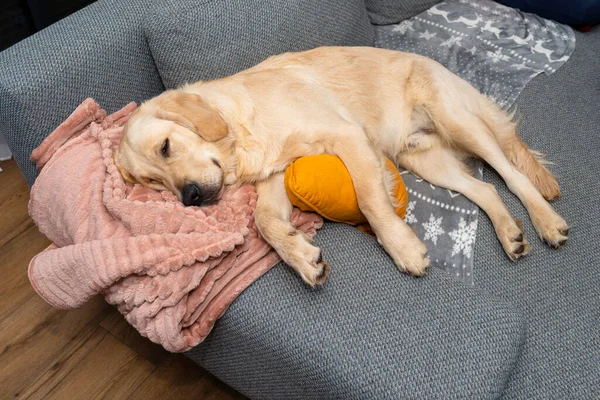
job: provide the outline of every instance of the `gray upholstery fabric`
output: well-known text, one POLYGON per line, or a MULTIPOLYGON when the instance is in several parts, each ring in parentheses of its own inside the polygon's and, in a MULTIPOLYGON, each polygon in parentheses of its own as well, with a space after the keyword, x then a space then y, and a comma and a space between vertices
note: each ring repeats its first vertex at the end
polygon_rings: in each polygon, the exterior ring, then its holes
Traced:
POLYGON ((426 10, 432 6, 440 2, 442 0, 365 0, 365 4, 368 11, 372 23, 377 25, 394 24, 406 19, 410 18, 426 10))
POLYGON ((145 24, 151 51, 166 88, 174 88, 184 83, 218 78, 235 73, 259 63, 269 56, 289 51, 300 51, 324 45, 373 45, 374 33, 362 0, 344 0, 343 4, 334 0, 288 0, 283 2, 274 0, 167 0, 154 0, 145 24))
POLYGON ((153 96, 164 90, 142 32, 142 16, 146 9, 142 0, 124 2, 116 0, 105 0, 94 4, 0 53, 0 128, 30 186, 37 175, 34 165, 29 159, 30 152, 87 97, 92 97, 110 112, 120 108, 130 101, 139 101, 153 96))
POLYGON ((324 258, 331 264, 331 273, 324 287, 314 290, 307 288, 292 270, 283 265, 278 265, 244 292, 217 323, 215 329, 204 342, 186 355, 244 394, 256 399, 317 399, 466 398, 473 399, 497 397, 502 391, 509 372, 518 356, 523 328, 521 316, 508 302, 499 300, 454 280, 434 267, 427 278, 417 279, 401 274, 374 238, 344 224, 327 223, 316 236, 316 242, 322 246, 324 258))
POLYGON ((537 238, 525 210, 515 197, 509 193, 497 174, 486 168, 485 179, 495 185, 515 216, 525 221, 525 229, 532 246, 532 253, 517 263, 507 261, 495 237, 491 222, 482 214, 475 251, 475 286, 509 300, 525 314, 527 322, 527 339, 517 366, 508 383, 504 399, 600 399, 600 208, 598 204, 600 197, 600 157, 600 64, 597 59, 600 52, 600 26, 586 34, 576 33, 577 46, 572 58, 553 75, 536 77, 525 89, 517 101, 521 135, 531 147, 547 154, 549 159, 555 163, 550 169, 559 177, 563 195, 553 205, 572 226, 569 242, 560 250, 551 250, 537 238))

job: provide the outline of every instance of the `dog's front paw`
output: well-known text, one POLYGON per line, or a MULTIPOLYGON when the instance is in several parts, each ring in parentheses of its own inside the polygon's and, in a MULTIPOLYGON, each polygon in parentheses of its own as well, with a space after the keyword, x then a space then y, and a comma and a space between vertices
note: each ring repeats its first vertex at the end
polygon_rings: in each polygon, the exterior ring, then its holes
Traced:
POLYGON ((392 258, 400 271, 415 277, 420 277, 426 275, 430 262, 427 256, 427 249, 425 245, 407 225, 402 233, 394 236, 392 241, 388 241, 379 240, 392 258))
POLYGON ((312 287, 324 284, 325 281, 330 269, 328 263, 322 260, 319 251, 319 258, 316 260, 310 260, 303 259, 296 262, 292 266, 298 273, 305 283, 312 287))
POLYGON ((420 277, 427 274, 427 270, 430 264, 430 261, 427 255, 427 247, 418 239, 402 249, 399 259, 396 263, 399 269, 403 272, 415 277, 420 277))
POLYGON ((329 272, 329 266, 326 262, 322 260, 322 255, 321 251, 318 247, 314 246, 301 234, 296 237, 299 239, 289 253, 284 257, 284 261, 297 272, 300 276, 309 286, 314 287, 324 283, 329 272))

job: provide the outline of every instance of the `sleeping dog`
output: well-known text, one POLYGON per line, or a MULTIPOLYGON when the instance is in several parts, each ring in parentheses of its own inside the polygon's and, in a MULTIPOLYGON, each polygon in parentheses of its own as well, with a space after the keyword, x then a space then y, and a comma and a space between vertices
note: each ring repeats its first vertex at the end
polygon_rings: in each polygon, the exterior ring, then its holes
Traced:
POLYGON ((122 136, 116 162, 125 179, 159 190, 171 190, 186 205, 202 206, 219 200, 225 186, 255 182, 259 195, 254 219, 260 232, 286 262, 311 286, 324 283, 329 267, 321 258, 320 249, 290 224, 291 205, 284 189, 283 172, 290 163, 299 157, 324 153, 338 156, 345 164, 353 180, 359 205, 378 239, 400 270, 414 276, 424 275, 429 264, 425 246, 395 212, 385 187, 385 156, 433 184, 461 193, 476 203, 490 217, 502 247, 511 260, 517 260, 531 250, 519 222, 514 219, 492 185, 479 181, 470 175, 464 162, 467 157, 479 157, 493 167, 526 207, 538 235, 555 249, 566 242, 569 229, 566 221, 546 202, 561 194, 556 179, 544 166, 539 153, 529 150, 517 135, 512 118, 466 82, 433 60, 413 54, 372 48, 323 47, 308 51, 274 56, 254 67, 223 79, 191 84, 164 93, 142 104, 129 119, 122 136))

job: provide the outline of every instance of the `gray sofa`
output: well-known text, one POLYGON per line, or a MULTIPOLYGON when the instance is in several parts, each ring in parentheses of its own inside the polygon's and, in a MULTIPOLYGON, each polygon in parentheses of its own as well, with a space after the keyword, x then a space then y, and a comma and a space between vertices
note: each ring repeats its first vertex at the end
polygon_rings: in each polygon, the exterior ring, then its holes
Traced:
MULTIPOLYGON (((600 28, 585 34, 577 33, 577 48, 570 61, 551 76, 534 78, 517 101, 521 135, 530 146, 547 153, 562 184, 563 196, 554 205, 573 227, 570 242, 561 250, 551 250, 536 238, 530 223, 525 228, 533 246, 532 254, 517 263, 510 262, 502 251, 489 220, 482 215, 475 247, 475 286, 466 286, 434 268, 426 279, 414 279, 401 275, 373 238, 345 225, 327 223, 316 238, 333 270, 324 288, 310 290, 284 265, 277 266, 247 290, 232 305, 207 340, 186 355, 250 398, 332 398, 349 399, 426 398, 583 399, 600 398, 600 180, 597 174, 600 149, 600 28)), ((141 101, 188 81, 221 77, 253 65, 272 54, 324 45, 373 45, 373 23, 395 23, 429 7, 436 1, 348 0, 238 0, 132 1, 102 0, 0 53, 0 127, 30 185, 37 175, 28 155, 85 97, 92 97, 110 112, 132 100, 141 101)), ((485 180, 494 183, 516 217, 528 221, 527 213, 495 173, 486 168, 485 180)))

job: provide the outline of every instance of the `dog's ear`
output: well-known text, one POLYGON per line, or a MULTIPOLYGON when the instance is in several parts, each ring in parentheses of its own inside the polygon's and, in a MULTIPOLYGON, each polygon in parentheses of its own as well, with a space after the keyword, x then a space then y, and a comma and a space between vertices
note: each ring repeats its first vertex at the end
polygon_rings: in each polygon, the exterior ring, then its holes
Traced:
POLYGON ((160 119, 170 120, 191 130, 207 141, 211 142, 219 140, 225 137, 228 133, 228 129, 227 125, 221 116, 197 95, 177 90, 172 90, 160 96, 156 109, 156 117, 160 119))

